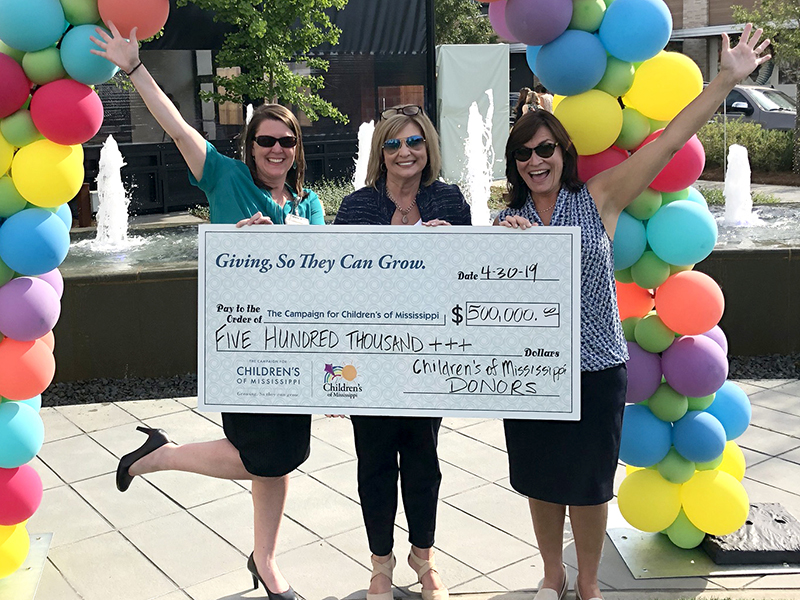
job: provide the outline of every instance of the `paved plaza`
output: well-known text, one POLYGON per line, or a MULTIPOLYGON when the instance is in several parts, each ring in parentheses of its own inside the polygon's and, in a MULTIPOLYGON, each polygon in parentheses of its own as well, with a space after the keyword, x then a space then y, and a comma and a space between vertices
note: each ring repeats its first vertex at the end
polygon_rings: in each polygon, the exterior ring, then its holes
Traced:
MULTIPOLYGON (((244 563, 252 548, 252 506, 246 484, 181 473, 159 473, 136 479, 125 495, 115 490, 114 473, 120 456, 139 446, 145 437, 134 430, 137 424, 164 428, 177 443, 211 440, 222 436, 219 414, 197 412, 195 397, 42 408, 47 438, 39 456, 31 463, 42 476, 45 489, 43 504, 27 525, 32 534, 53 532, 53 539, 36 600, 229 600, 265 597, 264 589, 254 592, 244 563)), ((439 438, 443 477, 437 529, 438 562, 445 581, 460 599, 531 599, 542 573, 525 499, 510 489, 501 421, 446 418, 439 438)), ((349 420, 315 417, 311 457, 293 477, 280 542, 282 571, 304 600, 364 599, 369 557, 356 491, 356 462, 349 420)), ((743 448, 748 466, 744 483, 752 502, 779 502, 797 517, 800 512, 800 380, 740 381, 753 403, 753 423, 738 441, 743 448)), ((599 577, 607 599, 740 598, 800 598, 800 575, 781 575, 634 580, 613 544, 607 539, 599 577)), ((417 597, 412 572, 401 559, 395 573, 396 597, 417 597)), ((403 558, 408 549, 403 512, 396 520, 396 553, 403 558)), ((565 536, 565 559, 574 580, 576 559, 570 535, 565 536)), ((617 484, 625 474, 620 467, 617 484)))

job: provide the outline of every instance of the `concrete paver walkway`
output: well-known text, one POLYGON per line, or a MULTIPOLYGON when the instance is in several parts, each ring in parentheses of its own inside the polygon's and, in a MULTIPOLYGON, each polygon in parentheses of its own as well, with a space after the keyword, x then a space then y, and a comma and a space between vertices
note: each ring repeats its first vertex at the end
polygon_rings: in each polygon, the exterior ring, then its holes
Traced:
MULTIPOLYGON (((28 531, 55 533, 36 600, 203 600, 265 597, 263 590, 254 592, 244 563, 252 548, 252 508, 247 485, 182 473, 159 473, 136 479, 127 494, 118 493, 113 483, 118 457, 140 445, 144 437, 134 429, 140 423, 165 429, 179 444, 221 437, 219 414, 197 413, 195 397, 46 408, 42 410, 47 440, 33 465, 43 478, 45 492, 42 506, 29 522, 28 531)), ((451 593, 470 598, 530 599, 543 573, 525 500, 510 489, 501 421, 492 420, 445 419, 440 441, 443 479, 437 529, 438 563, 451 593)), ((356 491, 356 463, 349 420, 318 417, 313 422, 312 457, 293 476, 280 542, 282 571, 305 600, 363 599, 369 576, 369 555, 356 491)), ((753 403, 753 424, 739 440, 749 464, 744 484, 753 502, 778 502, 800 517, 800 381, 740 381, 753 403)), ((607 539, 600 575, 606 598, 800 598, 800 575, 634 580, 613 544, 607 539)), ((400 558, 408 551, 401 503, 394 548, 400 558)), ((415 578, 402 559, 395 573, 398 586, 411 586, 415 578)), ((576 561, 570 535, 565 536, 565 559, 574 580, 576 561)), ((395 597, 415 597, 416 586, 395 591, 395 597)))

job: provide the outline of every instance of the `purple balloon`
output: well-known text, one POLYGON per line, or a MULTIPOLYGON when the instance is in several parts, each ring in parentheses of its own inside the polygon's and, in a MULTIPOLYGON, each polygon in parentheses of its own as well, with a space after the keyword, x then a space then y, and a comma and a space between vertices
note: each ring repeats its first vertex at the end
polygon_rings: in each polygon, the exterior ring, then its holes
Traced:
POLYGON ((669 348, 662 353, 662 367, 667 383, 680 394, 696 398, 709 395, 717 391, 726 380, 728 372, 728 363, 726 354, 718 344, 710 338, 703 335, 696 336, 683 336, 675 340, 669 348))
POLYGON ((723 352, 727 355, 728 351, 728 342, 726 337, 724 333, 720 327, 717 325, 710 330, 702 334, 703 335, 713 340, 722 348, 723 352))
POLYGON ((38 278, 50 284, 56 292, 60 300, 62 296, 64 288, 64 282, 63 277, 57 268, 38 276, 38 278))
POLYGON ((558 38, 567 28, 572 17, 573 7, 573 0, 507 0, 505 10, 505 20, 509 31, 517 40, 531 46, 544 45, 558 38))
POLYGON ((662 373, 661 357, 657 354, 647 352, 634 342, 628 342, 628 350, 630 357, 627 363, 627 371, 628 379, 626 397, 626 403, 636 403, 646 400, 655 393, 661 383, 662 373))
POLYGON ((41 337, 53 329, 60 315, 61 306, 58 295, 51 285, 44 281, 34 277, 18 277, 0 288, 0 331, 4 336, 21 341, 32 341, 41 337))
POLYGON ((507 0, 497 0, 489 5, 488 13, 490 22, 495 31, 500 37, 512 42, 518 42, 518 41, 507 28, 505 13, 507 0))

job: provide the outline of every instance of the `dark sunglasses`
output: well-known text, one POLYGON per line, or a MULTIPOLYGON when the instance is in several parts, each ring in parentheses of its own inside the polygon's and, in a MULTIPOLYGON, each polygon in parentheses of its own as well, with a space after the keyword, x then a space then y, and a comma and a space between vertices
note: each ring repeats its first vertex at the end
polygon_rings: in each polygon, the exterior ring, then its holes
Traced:
POLYGON ((265 148, 272 148, 277 143, 283 148, 291 148, 297 146, 297 138, 293 136, 286 136, 278 138, 267 135, 261 135, 254 138, 255 143, 259 146, 265 148))
POLYGON ((403 106, 393 107, 383 110, 380 114, 381 119, 386 119, 393 116, 403 114, 401 115, 412 116, 422 113, 422 108, 417 105, 405 105, 403 106))
POLYGON ((541 158, 550 158, 554 153, 558 143, 546 142, 547 143, 542 143, 533 148, 523 146, 513 151, 512 155, 515 160, 520 162, 524 162, 529 160, 534 152, 541 158))
POLYGON ((426 141, 424 137, 420 135, 414 135, 406 138, 404 140, 396 138, 388 139, 383 143, 382 148, 389 153, 392 154, 400 150, 403 141, 409 149, 414 149, 423 145, 426 141))

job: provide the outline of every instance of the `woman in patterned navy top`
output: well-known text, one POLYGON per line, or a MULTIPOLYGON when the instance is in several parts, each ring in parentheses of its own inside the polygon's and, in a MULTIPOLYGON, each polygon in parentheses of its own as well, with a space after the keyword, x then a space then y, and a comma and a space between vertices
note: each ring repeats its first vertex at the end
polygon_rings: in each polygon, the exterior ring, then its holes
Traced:
POLYGON ((619 215, 652 181, 672 157, 709 118, 735 85, 769 57, 758 57, 768 45, 768 39, 756 47, 762 32, 746 25, 739 44, 732 50, 724 33, 720 72, 706 89, 669 124, 662 135, 616 167, 602 172, 583 184, 577 176, 577 153, 563 125, 547 111, 529 112, 516 123, 509 136, 506 151, 509 208, 502 211, 494 224, 523 229, 533 226, 581 226, 581 421, 573 422, 506 420, 505 427, 512 487, 528 497, 537 542, 544 564, 544 578, 534 600, 562 600, 568 588, 567 568, 562 562, 563 532, 567 506, 576 549, 578 573, 575 589, 577 599, 599 600, 601 595, 597 580, 607 518, 607 503, 613 496, 613 479, 617 464, 626 387, 626 347, 617 309, 613 268, 612 242, 619 215))

